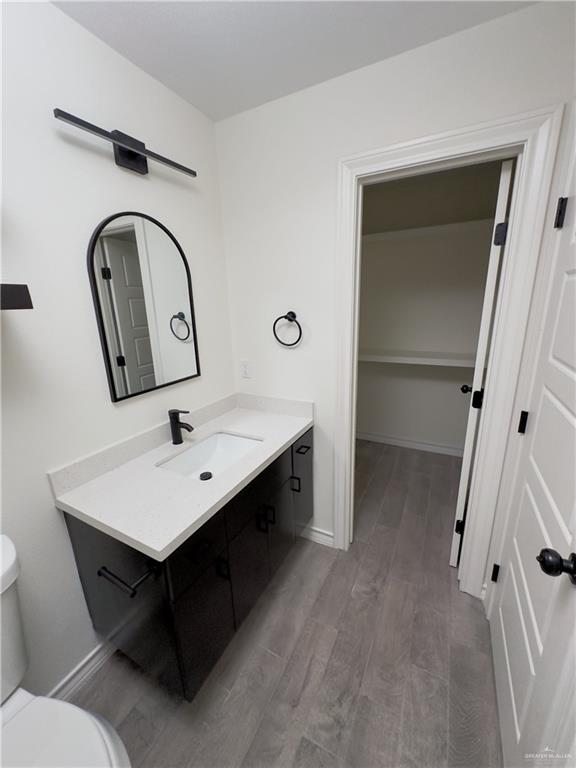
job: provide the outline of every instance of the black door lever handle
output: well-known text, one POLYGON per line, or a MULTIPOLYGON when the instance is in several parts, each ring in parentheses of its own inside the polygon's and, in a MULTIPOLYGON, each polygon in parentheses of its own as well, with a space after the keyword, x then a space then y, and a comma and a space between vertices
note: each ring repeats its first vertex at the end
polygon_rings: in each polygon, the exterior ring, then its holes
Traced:
POLYGON ((572 583, 576 585, 576 553, 571 553, 568 559, 563 559, 561 555, 556 551, 548 548, 543 548, 536 558, 542 571, 548 575, 556 577, 566 573, 569 577, 572 583))

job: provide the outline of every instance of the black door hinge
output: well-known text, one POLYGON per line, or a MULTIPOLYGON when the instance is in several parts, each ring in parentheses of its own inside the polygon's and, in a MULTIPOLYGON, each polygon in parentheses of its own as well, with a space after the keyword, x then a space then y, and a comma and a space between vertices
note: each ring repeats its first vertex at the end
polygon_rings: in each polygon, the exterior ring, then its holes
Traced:
POLYGON ((565 219, 568 199, 567 197, 560 197, 558 200, 554 222, 554 228, 559 229, 563 227, 565 219))
POLYGON ((493 567, 491 577, 491 581, 493 582, 497 582, 500 568, 500 564, 494 564, 493 567))
POLYGON ((494 245, 500 246, 505 244, 507 235, 508 222, 502 222, 496 225, 494 236, 494 245))
POLYGON ((473 408, 477 409, 481 409, 483 405, 484 389, 474 391, 472 398, 471 404, 473 408))
POLYGON ((112 278, 111 268, 109 267, 102 267, 101 269, 101 273, 102 279, 107 280, 111 280, 112 278))
POLYGON ((117 365, 120 367, 125 367, 126 365, 126 361, 124 356, 122 355, 118 355, 116 358, 117 365))
POLYGON ((518 433, 524 434, 526 431, 526 429, 529 413, 530 412, 522 410, 520 416, 518 427, 518 433))
POLYGON ((455 533, 460 535, 463 534, 464 530, 464 520, 457 520, 455 526, 455 533))

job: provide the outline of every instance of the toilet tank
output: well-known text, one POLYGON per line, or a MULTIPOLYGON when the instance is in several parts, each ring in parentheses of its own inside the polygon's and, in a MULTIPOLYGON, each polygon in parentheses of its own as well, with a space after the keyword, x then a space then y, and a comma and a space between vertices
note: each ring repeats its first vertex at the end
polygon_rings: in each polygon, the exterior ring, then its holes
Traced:
POLYGON ((26 669, 27 661, 16 581, 19 574, 19 564, 15 548, 11 540, 6 535, 1 535, 1 562, 0 566, 1 590, 1 695, 2 703, 19 687, 26 669))

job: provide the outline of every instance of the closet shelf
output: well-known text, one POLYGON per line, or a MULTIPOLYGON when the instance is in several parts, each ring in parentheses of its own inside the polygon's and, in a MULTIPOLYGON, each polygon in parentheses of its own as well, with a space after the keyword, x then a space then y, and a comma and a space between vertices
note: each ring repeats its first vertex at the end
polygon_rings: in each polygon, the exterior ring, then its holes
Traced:
POLYGON ((436 352, 430 351, 420 352, 404 350, 394 350, 360 349, 358 358, 359 362, 387 363, 398 364, 423 365, 446 367, 451 367, 474 368, 475 364, 475 360, 472 353, 463 354, 455 353, 436 352))

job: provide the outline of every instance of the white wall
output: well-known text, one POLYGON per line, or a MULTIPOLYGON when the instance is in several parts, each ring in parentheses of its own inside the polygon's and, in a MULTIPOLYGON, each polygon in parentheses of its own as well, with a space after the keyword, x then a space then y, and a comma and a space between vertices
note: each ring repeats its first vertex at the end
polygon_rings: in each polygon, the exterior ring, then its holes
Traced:
POLYGON ((421 449, 460 455, 463 450, 470 396, 460 393, 460 385, 472 383, 473 370, 466 368, 360 362, 358 369, 357 412, 357 436, 363 439, 379 440, 421 449))
POLYGON ((568 100, 573 90, 573 44, 574 24, 572 4, 542 3, 232 117, 217 125, 218 148, 236 373, 240 359, 253 363, 253 379, 237 379, 238 386, 250 392, 315 400, 316 443, 316 526, 333 531, 333 423, 337 377, 336 354, 335 247, 338 161, 346 156, 568 100), (271 334, 272 319, 292 308, 303 322, 304 343, 290 351, 276 346, 271 334))
POLYGON ((3 530, 14 539, 23 565, 20 588, 31 663, 24 685, 34 692, 47 692, 96 645, 62 518, 54 509, 45 472, 165 420, 168 407, 196 407, 229 394, 233 386, 224 264, 221 245, 213 123, 91 35, 50 3, 5 4, 4 9, 4 131, 9 150, 4 157, 3 281, 29 283, 35 310, 2 313, 3 393, 3 530), (110 401, 86 269, 86 248, 93 229, 107 214, 131 209, 153 215, 171 229, 189 257, 195 299, 202 377, 113 406, 110 401), (110 145, 54 120, 52 108, 60 107, 108 129, 118 128, 143 140, 152 148, 198 170, 195 181, 151 162, 147 178, 115 166, 110 145))
MULTIPOLYGON (((370 235, 363 238, 361 260, 359 349, 394 350, 466 355, 474 360, 480 323, 493 222, 489 219, 370 235)), ((358 371, 357 432, 375 438, 398 440, 457 451, 463 450, 470 397, 459 392, 461 384, 472 384, 473 369, 370 363, 360 363, 358 371)))
POLYGON ((393 232, 363 237, 362 241, 361 264, 359 347, 364 348, 474 354, 476 348, 490 248, 492 221, 485 220, 393 232))

